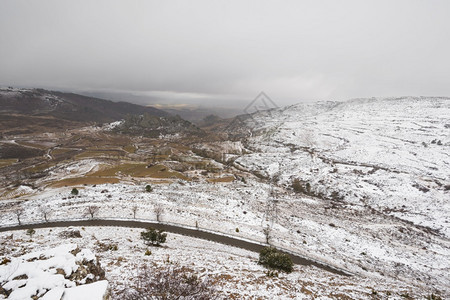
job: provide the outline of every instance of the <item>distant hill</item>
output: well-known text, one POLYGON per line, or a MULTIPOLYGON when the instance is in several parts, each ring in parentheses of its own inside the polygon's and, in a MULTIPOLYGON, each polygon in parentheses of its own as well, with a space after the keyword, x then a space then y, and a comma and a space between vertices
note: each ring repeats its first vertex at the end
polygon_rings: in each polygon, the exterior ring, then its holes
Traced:
POLYGON ((130 135, 136 135, 156 138, 162 135, 177 135, 202 136, 206 133, 195 125, 190 122, 183 119, 179 116, 157 117, 147 113, 140 115, 129 115, 121 122, 111 129, 114 132, 130 135))
POLYGON ((110 122, 122 119, 129 114, 142 114, 147 113, 156 116, 169 116, 167 112, 151 107, 142 106, 126 102, 117 102, 70 93, 42 90, 44 89, 17 89, 9 88, 7 89, 0 89, 0 114, 10 114, 28 115, 36 117, 52 117, 69 121, 82 122, 92 122, 101 123, 110 122))

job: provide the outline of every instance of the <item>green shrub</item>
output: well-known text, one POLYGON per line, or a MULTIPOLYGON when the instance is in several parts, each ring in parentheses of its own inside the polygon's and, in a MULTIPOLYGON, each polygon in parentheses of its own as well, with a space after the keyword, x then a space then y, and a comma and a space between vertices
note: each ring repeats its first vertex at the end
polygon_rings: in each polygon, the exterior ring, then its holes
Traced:
POLYGON ((145 231, 141 232, 141 237, 144 241, 146 245, 158 246, 161 244, 166 242, 166 239, 167 235, 165 232, 161 230, 157 230, 151 227, 150 227, 145 231))
POLYGON ((240 232, 239 228, 237 228, 235 229, 236 233, 239 233, 240 232))
POLYGON ((32 228, 31 228, 27 230, 26 234, 30 236, 31 239, 34 234, 35 234, 35 230, 32 228))
POLYGON ((260 252, 259 257, 259 261, 258 263, 268 268, 284 271, 288 273, 292 272, 293 268, 293 263, 290 257, 286 254, 281 253, 276 249, 272 247, 264 247, 260 252))
POLYGON ((153 190, 153 189, 150 185, 146 185, 145 189, 147 193, 148 192, 152 192, 153 190))
POLYGON ((71 192, 71 194, 75 196, 79 194, 79 193, 78 189, 74 188, 73 188, 71 192))
POLYGON ((147 249, 144 255, 147 256, 149 256, 153 253, 148 249, 147 249))

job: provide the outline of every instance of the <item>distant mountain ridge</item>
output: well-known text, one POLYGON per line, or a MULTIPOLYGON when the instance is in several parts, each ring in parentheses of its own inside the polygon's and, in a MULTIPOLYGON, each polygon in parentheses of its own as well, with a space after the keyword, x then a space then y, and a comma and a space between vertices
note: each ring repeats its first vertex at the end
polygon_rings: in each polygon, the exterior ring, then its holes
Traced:
POLYGON ((101 123, 110 122, 122 119, 129 114, 142 114, 146 113, 160 117, 169 115, 168 113, 158 109, 125 102, 115 102, 108 100, 84 96, 72 93, 68 93, 41 89, 28 89, 0 88, 0 114, 17 114, 35 116, 47 116, 71 121, 82 122, 94 122, 101 123))

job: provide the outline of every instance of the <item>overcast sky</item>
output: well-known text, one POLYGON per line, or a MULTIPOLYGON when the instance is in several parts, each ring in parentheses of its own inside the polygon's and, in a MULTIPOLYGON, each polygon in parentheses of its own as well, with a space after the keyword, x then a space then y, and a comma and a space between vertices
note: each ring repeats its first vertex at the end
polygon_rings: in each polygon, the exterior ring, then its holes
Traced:
POLYGON ((131 94, 157 102, 178 103, 203 103, 222 106, 227 100, 245 103, 252 100, 260 91, 264 91, 279 105, 308 100, 341 100, 358 97, 416 95, 450 96, 450 0, 329 1, 166 1, 118 1, 42 0, 38 1, 0 0, 0 85, 22 86, 93 92, 131 94))

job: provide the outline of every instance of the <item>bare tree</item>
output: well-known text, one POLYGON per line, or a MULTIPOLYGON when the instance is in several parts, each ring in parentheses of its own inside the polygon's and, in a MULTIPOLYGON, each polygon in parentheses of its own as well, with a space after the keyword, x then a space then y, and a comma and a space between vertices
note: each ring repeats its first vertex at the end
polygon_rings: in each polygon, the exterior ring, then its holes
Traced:
POLYGON ((132 208, 133 217, 135 220, 136 216, 136 215, 138 208, 137 204, 136 206, 135 204, 132 208))
POLYGON ((270 244, 271 233, 271 229, 269 225, 267 225, 264 229, 263 227, 263 232, 265 236, 266 242, 268 244, 270 244))
POLYGON ((269 196, 266 201, 266 206, 263 219, 262 221, 263 223, 263 227, 265 222, 266 223, 271 225, 269 226, 273 226, 274 222, 278 220, 279 209, 278 208, 279 199, 278 201, 278 194, 272 187, 270 191, 269 192, 269 196))
POLYGON ((14 210, 14 214, 15 214, 19 225, 21 225, 21 217, 24 213, 24 209, 22 208, 17 208, 14 210))
POLYGON ((304 130, 301 135, 301 139, 308 148, 313 149, 315 148, 317 144, 316 141, 314 134, 312 131, 307 129, 308 130, 304 130))
POLYGON ((156 217, 156 219, 159 223, 160 221, 161 215, 163 214, 164 210, 162 206, 158 204, 156 206, 155 204, 154 210, 156 217))
POLYGON ((44 205, 40 205, 38 209, 43 218, 44 218, 45 222, 48 222, 48 218, 50 217, 51 213, 51 211, 49 207, 44 205))
POLYGON ((95 214, 99 211, 99 207, 98 206, 90 205, 86 208, 85 212, 85 216, 90 216, 91 219, 93 219, 95 214))
POLYGON ((269 191, 264 214, 261 225, 263 227, 263 231, 266 241, 267 244, 270 244, 270 242, 272 230, 273 225, 278 221, 278 217, 279 211, 278 205, 279 203, 278 194, 272 187, 269 191))

